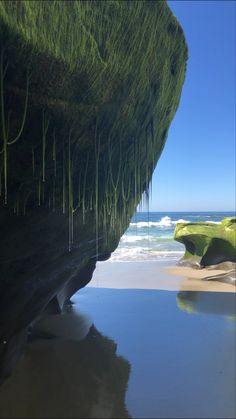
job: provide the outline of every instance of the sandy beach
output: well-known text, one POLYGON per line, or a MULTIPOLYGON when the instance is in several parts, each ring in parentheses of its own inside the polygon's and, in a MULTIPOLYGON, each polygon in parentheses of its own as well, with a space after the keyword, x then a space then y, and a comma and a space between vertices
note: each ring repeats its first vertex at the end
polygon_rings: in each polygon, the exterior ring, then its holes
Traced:
POLYGON ((227 271, 214 269, 213 270, 203 269, 199 270, 186 267, 181 267, 173 266, 173 262, 160 261, 142 262, 98 262, 92 279, 87 287, 122 289, 146 289, 174 291, 196 291, 219 292, 236 292, 235 285, 214 280, 210 280, 210 277, 227 273, 227 271))

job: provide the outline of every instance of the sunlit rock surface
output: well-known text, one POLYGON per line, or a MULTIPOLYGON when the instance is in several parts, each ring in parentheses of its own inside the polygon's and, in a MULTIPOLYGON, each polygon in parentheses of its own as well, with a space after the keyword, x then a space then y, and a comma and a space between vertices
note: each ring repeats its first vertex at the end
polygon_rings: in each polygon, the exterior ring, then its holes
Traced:
POLYGON ((187 266, 202 267, 220 264, 224 262, 228 262, 225 266, 221 265, 221 269, 225 268, 230 271, 234 269, 236 260, 236 218, 228 217, 218 224, 212 223, 202 223, 198 222, 192 223, 178 223, 175 228, 174 239, 185 245, 186 250, 184 255, 179 264, 187 266))

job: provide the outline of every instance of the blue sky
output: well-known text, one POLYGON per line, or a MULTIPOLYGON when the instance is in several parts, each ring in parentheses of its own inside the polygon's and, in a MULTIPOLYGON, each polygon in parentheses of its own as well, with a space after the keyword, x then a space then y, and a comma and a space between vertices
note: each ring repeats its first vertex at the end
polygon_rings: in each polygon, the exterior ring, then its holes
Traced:
POLYGON ((185 34, 189 50, 189 57, 186 78, 179 108, 171 125, 166 145, 153 176, 153 195, 150 210, 157 211, 217 211, 234 210, 235 206, 235 42, 235 1, 181 1, 167 1, 170 7, 182 26, 185 34))

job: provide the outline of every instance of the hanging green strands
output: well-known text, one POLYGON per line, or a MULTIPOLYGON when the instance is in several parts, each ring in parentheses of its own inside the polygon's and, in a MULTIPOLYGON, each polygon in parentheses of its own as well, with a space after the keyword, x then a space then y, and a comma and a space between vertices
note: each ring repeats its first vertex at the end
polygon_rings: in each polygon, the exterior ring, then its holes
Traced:
POLYGON ((22 119, 19 130, 14 139, 10 139, 10 111, 8 112, 8 116, 6 117, 5 103, 4 96, 4 80, 7 72, 8 66, 8 62, 4 67, 4 48, 1 52, 0 65, 0 92, 1 114, 2 136, 2 149, 0 150, 0 154, 3 154, 4 170, 4 203, 7 204, 8 194, 8 185, 7 181, 8 173, 8 146, 15 144, 19 139, 22 135, 25 124, 28 104, 29 86, 29 74, 27 71, 26 84, 26 91, 24 107, 22 119))
POLYGON ((46 146, 47 134, 49 126, 49 120, 47 116, 46 117, 45 112, 43 109, 42 118, 42 182, 45 182, 45 164, 46 146))
POLYGON ((62 210, 63 214, 65 214, 66 208, 66 191, 65 174, 65 152, 64 139, 63 142, 63 148, 62 165, 62 210))
POLYGON ((52 155, 54 166, 54 177, 56 177, 57 171, 57 163, 56 148, 56 141, 55 128, 53 131, 53 146, 52 155))
POLYGON ((95 224, 96 254, 96 258, 98 261, 98 238, 99 210, 98 205, 99 207, 99 168, 100 148, 100 133, 98 133, 98 130, 97 121, 96 119, 95 126, 95 142, 94 140, 95 148, 94 147, 95 155, 95 224))
POLYGON ((82 202, 82 216, 83 224, 85 224, 85 209, 86 195, 86 191, 87 175, 88 171, 89 157, 89 152, 87 152, 87 156, 85 169, 83 181, 83 185, 82 202))
POLYGON ((69 231, 69 250, 70 252, 72 247, 73 241, 73 211, 74 213, 73 206, 73 189, 72 174, 72 170, 71 151, 71 131, 70 129, 68 140, 68 211, 69 231))
POLYGON ((117 169, 116 176, 114 176, 113 171, 113 157, 112 155, 114 151, 111 146, 111 140, 109 136, 108 148, 108 152, 109 168, 110 179, 114 195, 114 207, 113 205, 114 210, 112 214, 112 223, 114 227, 114 225, 116 218, 118 198, 118 193, 117 195, 120 178, 121 173, 122 155, 121 137, 119 134, 119 157, 117 169))

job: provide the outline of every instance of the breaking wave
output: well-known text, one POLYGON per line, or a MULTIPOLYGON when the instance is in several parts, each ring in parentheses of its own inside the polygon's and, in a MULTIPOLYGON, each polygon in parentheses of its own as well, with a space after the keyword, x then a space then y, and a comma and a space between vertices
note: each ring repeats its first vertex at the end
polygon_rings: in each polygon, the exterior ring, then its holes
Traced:
POLYGON ((161 251, 150 249, 143 247, 138 246, 131 248, 120 248, 115 251, 112 255, 110 259, 111 262, 115 262, 119 261, 121 262, 142 261, 146 261, 167 260, 171 259, 172 260, 177 260, 185 253, 182 251, 161 251))
POLYGON ((130 223, 130 226, 133 227, 141 228, 154 227, 170 227, 175 225, 178 223, 188 223, 189 221, 182 219, 180 219, 176 221, 172 221, 170 217, 168 216, 164 216, 166 217, 162 217, 160 221, 140 221, 136 223, 130 223))
POLYGON ((121 238, 121 242, 124 243, 133 243, 145 240, 148 241, 152 241, 156 239, 153 236, 149 235, 123 235, 121 238))

